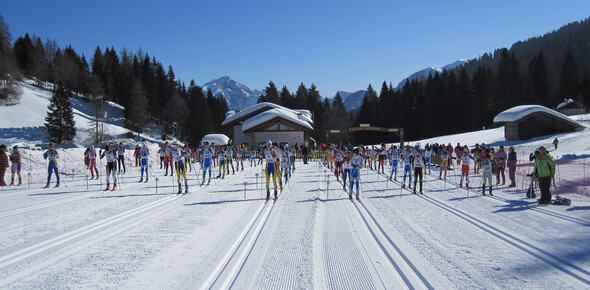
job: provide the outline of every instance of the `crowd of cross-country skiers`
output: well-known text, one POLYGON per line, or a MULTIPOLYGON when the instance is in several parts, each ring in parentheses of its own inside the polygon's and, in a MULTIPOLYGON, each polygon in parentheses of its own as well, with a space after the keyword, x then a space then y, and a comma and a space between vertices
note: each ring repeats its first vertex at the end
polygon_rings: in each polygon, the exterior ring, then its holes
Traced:
MULTIPOLYGON (((399 147, 395 145, 367 146, 320 145, 320 151, 326 152, 321 163, 333 170, 338 180, 342 178, 344 190, 348 184, 350 200, 356 186, 356 198, 359 199, 360 169, 367 167, 387 176, 391 181, 398 181, 398 167, 404 171, 401 186, 405 188, 407 178, 409 189, 423 193, 423 174, 432 174, 431 165, 436 164, 439 168, 439 179, 446 180, 448 171, 454 164, 461 169, 460 187, 470 188, 469 174, 472 169, 474 174, 482 173, 482 194, 492 194, 493 174, 497 185, 505 185, 506 181, 505 172, 508 167, 509 187, 516 187, 515 177, 517 157, 514 147, 509 147, 507 153, 502 145, 497 149, 485 144, 476 144, 472 149, 459 143, 454 147, 450 144, 427 144, 423 149, 419 145, 399 147), (385 162, 389 162, 390 170, 385 172, 385 162), (412 188, 412 174, 415 182, 412 188)), ((179 191, 182 194, 182 181, 184 181, 184 193, 188 192, 187 171, 192 172, 193 163, 199 163, 202 170, 202 185, 210 183, 212 176, 212 168, 218 168, 218 174, 215 178, 224 178, 228 174, 244 169, 244 161, 251 166, 264 165, 267 191, 267 200, 270 196, 270 180, 273 181, 275 199, 277 195, 277 188, 282 190, 284 177, 285 183, 295 169, 295 157, 298 149, 296 145, 291 147, 287 143, 281 146, 268 140, 263 146, 227 145, 217 145, 204 142, 196 148, 179 145, 176 141, 168 142, 161 146, 157 153, 160 158, 160 169, 165 169, 165 175, 176 173, 179 191)), ((85 166, 91 173, 91 179, 99 179, 99 173, 96 160, 106 158, 106 190, 115 190, 117 186, 117 175, 126 173, 125 160, 126 150, 122 142, 115 146, 106 146, 97 153, 93 145, 84 152, 85 166)), ((537 178, 541 192, 540 203, 548 204, 551 200, 550 185, 555 172, 555 164, 552 157, 543 146, 530 155, 530 161, 535 161, 533 176, 537 178)), ((0 186, 6 186, 4 175, 9 166, 9 159, 12 163, 10 185, 14 185, 16 175, 18 179, 18 185, 22 184, 21 168, 22 156, 15 145, 8 159, 6 145, 2 144, 0 148, 0 186)), ((141 177, 139 182, 149 182, 149 159, 150 153, 147 142, 143 141, 141 145, 136 145, 133 154, 136 167, 141 167, 141 177)), ((48 162, 47 189, 50 185, 52 174, 56 175, 56 187, 60 186, 58 167, 59 155, 53 144, 49 144, 49 148, 43 155, 48 162)), ((302 146, 306 158, 310 149, 302 146)))
MULTIPOLYGON (((218 174, 215 178, 225 179, 226 175, 233 174, 237 171, 244 170, 244 161, 252 167, 263 164, 263 160, 266 160, 267 171, 267 189, 269 189, 269 181, 271 175, 275 188, 275 198, 277 194, 277 176, 280 190, 283 183, 282 179, 288 180, 295 168, 295 162, 296 148, 289 148, 288 143, 280 148, 277 144, 271 145, 271 151, 264 147, 227 144, 228 145, 217 145, 204 142, 197 148, 191 148, 187 145, 181 146, 175 141, 170 142, 166 141, 158 150, 160 168, 165 170, 164 176, 172 175, 176 172, 179 194, 183 192, 182 186, 184 183, 184 193, 188 192, 187 172, 192 172, 194 163, 198 163, 203 171, 201 185, 210 185, 214 168, 218 168, 218 174), (277 165, 272 162, 273 158, 277 159, 277 165)), ((118 174, 126 174, 125 159, 126 150, 122 142, 114 148, 107 146, 97 154, 96 150, 93 145, 85 151, 85 164, 91 175, 90 179, 98 179, 99 175, 96 160, 106 158, 107 185, 105 190, 116 190, 118 174), (111 178, 114 184, 111 189, 111 178)), ((141 176, 139 182, 149 183, 149 160, 150 152, 147 144, 144 140, 141 145, 137 145, 133 151, 133 156, 136 167, 141 167, 141 176)), ((47 187, 49 185, 51 173, 48 178, 47 187)), ((59 187, 59 175, 58 180, 59 187)))
MULTIPOLYGON (((488 194, 493 196, 493 175, 497 185, 506 185, 506 179, 505 172, 508 167, 509 187, 516 187, 516 173, 517 155, 513 147, 509 147, 507 153, 503 145, 497 149, 485 144, 477 144, 471 149, 466 145, 458 144, 454 147, 450 144, 437 144, 427 144, 423 149, 419 145, 399 147, 395 145, 367 146, 360 145, 356 147, 349 146, 321 145, 321 150, 326 150, 326 154, 323 159, 323 164, 333 170, 338 180, 342 177, 344 189, 347 185, 346 180, 350 179, 349 190, 349 199, 352 199, 356 186, 356 199, 360 199, 359 194, 360 168, 366 167, 386 176, 392 181, 398 181, 398 168, 403 168, 403 179, 400 171, 401 188, 406 188, 406 178, 408 182, 408 186, 416 195, 418 186, 420 194, 423 194, 423 174, 432 174, 431 167, 434 163, 440 168, 438 178, 446 181, 448 169, 453 169, 454 164, 461 170, 460 187, 469 189, 470 185, 469 173, 472 169, 474 174, 482 174, 482 194, 486 196, 486 188, 488 188, 488 194), (385 162, 389 162, 390 168, 389 172, 385 172, 385 162), (412 188, 412 174, 414 178, 414 184, 412 188)), ((555 165, 551 156, 543 146, 530 155, 530 160, 535 162, 533 175, 538 179, 542 196, 538 201, 543 204, 549 204, 551 200, 550 185, 555 172, 555 165)))

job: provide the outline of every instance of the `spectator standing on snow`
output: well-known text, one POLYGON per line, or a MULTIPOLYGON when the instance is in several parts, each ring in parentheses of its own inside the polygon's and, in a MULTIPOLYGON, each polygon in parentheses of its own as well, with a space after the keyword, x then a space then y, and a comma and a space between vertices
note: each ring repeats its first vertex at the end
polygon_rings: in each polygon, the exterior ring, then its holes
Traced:
POLYGON ((6 182, 5 181, 5 173, 9 166, 9 160, 7 154, 7 147, 5 144, 1 144, 3 145, 0 145, 0 186, 5 187, 3 186, 7 186, 6 182))
POLYGON ((514 147, 509 147, 509 151, 508 155, 507 164, 509 172, 509 178, 511 182, 512 183, 508 186, 511 187, 516 187, 515 179, 515 175, 517 159, 517 155, 514 149, 514 147))
POLYGON ((11 181, 10 185, 13 186, 14 184, 15 175, 19 176, 18 177, 18 186, 22 185, 21 167, 22 165, 22 154, 18 151, 18 146, 14 146, 12 154, 10 156, 10 160, 12 164, 11 167, 11 181))
POLYGON ((48 150, 43 154, 44 159, 48 160, 49 161, 48 166, 48 171, 47 184, 44 188, 49 188, 50 183, 52 174, 55 173, 57 181, 55 188, 60 186, 60 179, 58 169, 58 163, 59 155, 57 151, 54 147, 54 143, 50 143, 49 146, 48 150))
POLYGON ((558 148, 559 139, 558 141, 557 136, 553 141, 553 143, 555 150, 558 148))
POLYGON ((133 155, 135 159, 135 166, 138 167, 140 166, 140 158, 141 160, 140 151, 141 149, 139 145, 136 145, 135 150, 134 148, 134 153, 133 155))
POLYGON ((497 184, 501 183, 500 182, 500 175, 502 178, 502 185, 505 185, 505 172, 506 162, 508 158, 508 157, 504 149, 504 146, 500 146, 499 150, 496 154, 496 162, 498 167, 497 170, 496 174, 497 184))
POLYGON ((550 204, 552 197, 550 191, 551 182, 555 173, 555 164, 551 155, 548 154, 545 147, 539 147, 539 156, 535 160, 534 172, 535 176, 539 179, 539 185, 541 193, 541 197, 539 201, 540 204, 550 204))

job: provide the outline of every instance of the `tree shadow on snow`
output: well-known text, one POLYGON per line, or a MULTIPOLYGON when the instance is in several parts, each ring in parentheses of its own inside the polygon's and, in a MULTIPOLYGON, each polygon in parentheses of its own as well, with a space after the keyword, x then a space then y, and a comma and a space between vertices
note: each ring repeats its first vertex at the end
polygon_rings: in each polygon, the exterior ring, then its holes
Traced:
POLYGON ((590 210, 590 206, 574 206, 576 207, 571 207, 567 209, 566 210, 566 211, 570 211, 585 210, 590 210))
POLYGON ((326 202, 339 201, 344 200, 348 200, 348 196, 344 197, 332 198, 323 199, 319 197, 311 198, 313 199, 303 200, 297 201, 297 203, 314 202, 318 201, 321 202, 325 203, 326 202))
POLYGON ((170 194, 160 193, 157 194, 155 193, 151 194, 137 194, 119 195, 100 196, 95 197, 91 197, 91 199, 99 199, 116 198, 135 197, 139 197, 158 196, 163 196, 168 195, 170 194))

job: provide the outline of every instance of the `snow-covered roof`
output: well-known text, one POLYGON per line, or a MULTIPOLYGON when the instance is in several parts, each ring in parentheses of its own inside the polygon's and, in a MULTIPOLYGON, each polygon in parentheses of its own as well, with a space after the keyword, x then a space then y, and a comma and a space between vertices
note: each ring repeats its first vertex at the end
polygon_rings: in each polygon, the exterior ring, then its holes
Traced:
POLYGON ((232 115, 230 115, 223 121, 222 126, 224 126, 245 117, 258 111, 267 108, 271 109, 275 108, 279 108, 282 107, 276 104, 267 102, 262 102, 264 103, 259 103, 243 110, 236 112, 232 115))
POLYGON ((244 121, 242 125, 242 131, 245 132, 260 125, 273 119, 279 117, 284 119, 288 121, 308 129, 313 130, 313 128, 309 122, 305 120, 301 120, 296 112, 292 110, 282 107, 263 112, 244 121))
POLYGON ((566 106, 571 103, 573 103, 573 100, 572 99, 568 99, 558 105, 557 108, 558 110, 566 106))
POLYGON ((229 138, 229 137, 223 134, 207 134, 209 135, 205 135, 202 139, 202 142, 209 142, 209 144, 222 145, 227 145, 230 139, 229 138))
POLYGON ((522 106, 517 106, 499 113, 494 119, 494 123, 498 123, 513 122, 517 121, 531 114, 539 112, 546 113, 572 124, 574 124, 577 126, 582 126, 577 122, 563 114, 545 107, 538 105, 520 105, 522 106))

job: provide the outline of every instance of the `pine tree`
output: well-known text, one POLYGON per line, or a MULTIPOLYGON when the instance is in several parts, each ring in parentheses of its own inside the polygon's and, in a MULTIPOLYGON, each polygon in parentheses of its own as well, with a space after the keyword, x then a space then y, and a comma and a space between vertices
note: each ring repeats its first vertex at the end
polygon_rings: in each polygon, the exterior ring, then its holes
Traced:
POLYGON ((7 103, 16 103, 20 98, 20 89, 17 81, 17 65, 10 45, 11 37, 8 27, 1 14, 0 16, 0 100, 7 100, 7 103))
POLYGON ((280 104, 279 93, 277 88, 275 84, 271 81, 270 81, 268 86, 264 89, 264 94, 260 96, 257 102, 257 103, 268 102, 276 104, 280 104))
POLYGON ((72 141, 76 134, 75 122, 73 115, 73 111, 70 100, 70 92, 61 84, 56 86, 53 92, 48 109, 47 115, 45 119, 45 130, 50 141, 58 144, 72 141))
POLYGON ((559 87, 559 96, 561 100, 555 102, 554 107, 561 101, 565 99, 569 99, 576 100, 578 96, 579 92, 579 83, 578 70, 575 61, 571 52, 567 53, 561 72, 559 87))

